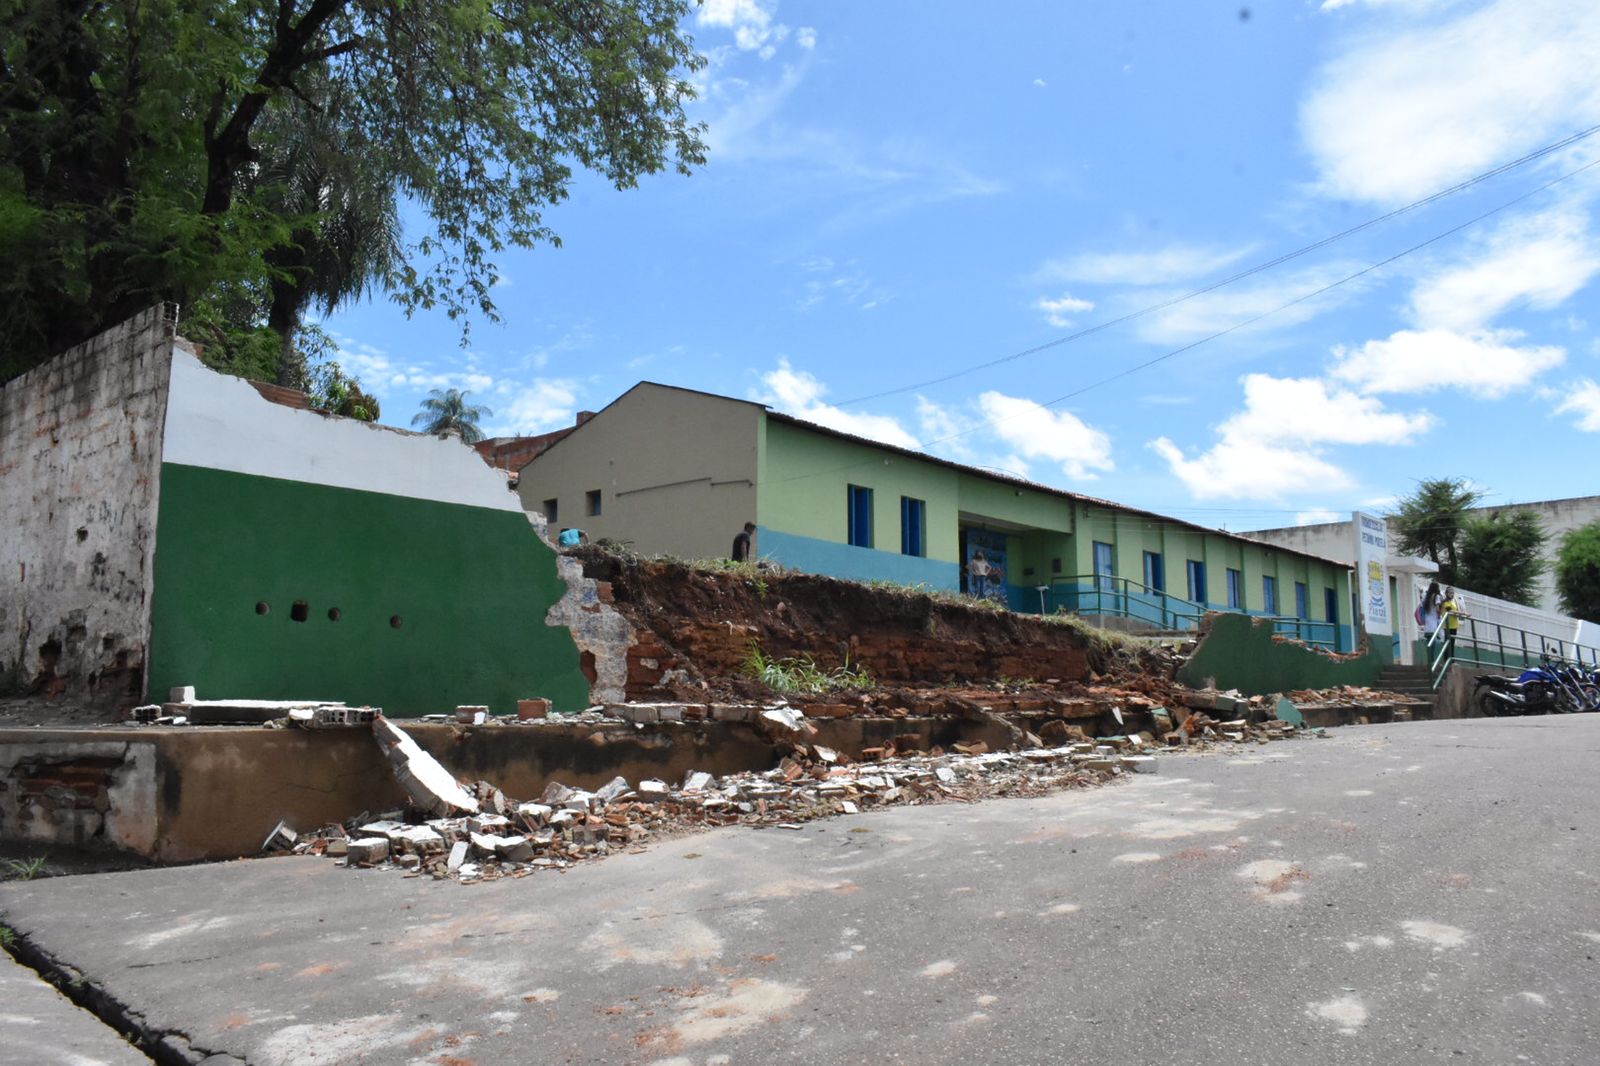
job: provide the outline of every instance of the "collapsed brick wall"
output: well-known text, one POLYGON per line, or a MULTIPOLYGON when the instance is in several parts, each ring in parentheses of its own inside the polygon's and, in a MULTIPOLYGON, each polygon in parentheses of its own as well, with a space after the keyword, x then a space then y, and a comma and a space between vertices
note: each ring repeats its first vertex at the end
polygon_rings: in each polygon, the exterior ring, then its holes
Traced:
POLYGON ((868 671, 879 683, 920 684, 970 683, 1007 678, 1081 682, 1090 674, 1090 650, 1084 637, 1073 629, 1030 616, 955 603, 922 594, 882 589, 811 574, 775 573, 752 577, 745 573, 696 570, 679 563, 614 555, 596 547, 580 552, 585 576, 602 583, 599 594, 634 624, 635 638, 627 653, 626 698, 645 699, 687 695, 684 686, 738 677, 754 646, 773 659, 809 654, 825 669, 847 664, 868 671))

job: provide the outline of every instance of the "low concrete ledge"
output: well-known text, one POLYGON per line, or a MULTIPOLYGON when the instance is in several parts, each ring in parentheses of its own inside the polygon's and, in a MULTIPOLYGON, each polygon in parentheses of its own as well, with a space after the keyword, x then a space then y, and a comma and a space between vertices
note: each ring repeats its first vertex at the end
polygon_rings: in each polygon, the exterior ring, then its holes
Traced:
MULTIPOLYGON (((53 846, 105 849, 169 863, 253 855, 280 819, 301 830, 404 805, 405 796, 369 730, 364 728, 305 730, 245 726, 0 730, 0 839, 46 850, 53 846)), ((490 781, 514 797, 537 797, 552 779, 578 788, 598 788, 612 778, 682 780, 692 769, 721 774, 772 767, 781 751, 751 723, 732 721, 636 723, 552 720, 526 726, 396 723, 460 779, 490 781)), ((815 720, 816 741, 853 758, 865 750, 914 734, 924 748, 982 741, 997 749, 1012 743, 1011 728, 997 719, 856 717, 815 720)))

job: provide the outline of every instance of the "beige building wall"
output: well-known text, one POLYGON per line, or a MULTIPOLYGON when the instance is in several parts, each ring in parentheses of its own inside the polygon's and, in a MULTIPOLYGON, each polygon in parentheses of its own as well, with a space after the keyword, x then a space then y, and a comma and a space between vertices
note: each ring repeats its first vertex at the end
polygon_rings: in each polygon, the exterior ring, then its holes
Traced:
POLYGON ((552 539, 564 528, 582 528, 592 541, 605 538, 623 542, 643 553, 703 559, 727 556, 735 536, 746 522, 755 522, 760 405, 649 383, 641 383, 521 469, 518 492, 525 510, 545 514, 547 501, 556 500, 556 515, 549 528, 552 539), (599 514, 590 514, 590 493, 599 491, 599 514))

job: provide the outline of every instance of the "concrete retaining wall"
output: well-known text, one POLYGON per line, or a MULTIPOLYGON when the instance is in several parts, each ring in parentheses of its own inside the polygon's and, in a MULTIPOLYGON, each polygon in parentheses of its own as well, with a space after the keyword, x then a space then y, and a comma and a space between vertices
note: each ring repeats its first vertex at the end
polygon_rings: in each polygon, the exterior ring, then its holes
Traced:
POLYGON ((1275 639, 1270 619, 1256 620, 1240 614, 1221 613, 1207 617, 1207 630, 1192 656, 1179 673, 1176 680, 1198 689, 1213 679, 1220 690, 1235 689, 1249 696, 1344 685, 1371 686, 1389 660, 1373 646, 1361 654, 1336 656, 1296 642, 1275 639))
MULTIPOLYGON (((126 853, 165 863, 253 856, 280 818, 302 830, 402 806, 406 800, 370 733, 364 729, 308 731, 243 727, 149 728, 104 730, 0 730, 0 839, 44 853, 56 845, 126 853)), ((741 722, 665 723, 641 728, 627 723, 549 723, 543 725, 471 727, 408 723, 404 729, 458 777, 465 780, 488 780, 516 799, 537 798, 551 780, 594 789, 620 774, 634 784, 649 777, 680 783, 692 769, 721 774, 771 768, 778 753, 752 726, 741 722)), ((997 748, 1010 742, 1009 730, 991 721, 953 718, 884 718, 817 720, 817 742, 851 755, 915 732, 929 745, 982 740, 997 748)))

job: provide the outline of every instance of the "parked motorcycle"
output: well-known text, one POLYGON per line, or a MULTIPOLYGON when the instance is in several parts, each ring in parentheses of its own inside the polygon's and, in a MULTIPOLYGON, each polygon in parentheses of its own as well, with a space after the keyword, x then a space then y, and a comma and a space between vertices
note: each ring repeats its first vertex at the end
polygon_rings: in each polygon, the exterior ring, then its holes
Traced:
POLYGON ((1554 679, 1541 670, 1528 670, 1515 679, 1501 675, 1484 674, 1475 676, 1473 701, 1486 716, 1492 717, 1543 714, 1557 710, 1559 689, 1554 679))
POLYGON ((1563 710, 1570 712, 1591 711, 1600 711, 1600 685, 1579 665, 1546 655, 1541 657, 1541 665, 1545 673, 1553 677, 1559 688, 1557 699, 1563 710))

